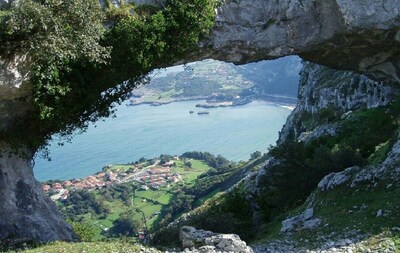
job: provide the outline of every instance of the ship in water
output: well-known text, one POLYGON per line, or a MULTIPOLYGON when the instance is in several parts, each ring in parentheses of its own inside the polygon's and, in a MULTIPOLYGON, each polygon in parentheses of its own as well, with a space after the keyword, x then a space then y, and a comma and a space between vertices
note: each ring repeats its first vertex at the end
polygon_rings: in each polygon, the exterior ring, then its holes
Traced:
POLYGON ((209 111, 200 111, 196 114, 201 115, 205 115, 209 114, 209 111))

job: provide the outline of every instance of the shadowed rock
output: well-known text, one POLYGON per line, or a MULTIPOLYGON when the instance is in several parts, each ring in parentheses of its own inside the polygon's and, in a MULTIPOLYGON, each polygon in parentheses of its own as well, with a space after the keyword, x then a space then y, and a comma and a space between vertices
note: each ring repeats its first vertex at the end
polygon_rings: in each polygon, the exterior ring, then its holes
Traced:
POLYGON ((10 152, 10 149, 4 143, 0 143, 0 150, 1 154, 0 165, 0 242, 4 240, 8 240, 12 242, 15 239, 34 240, 44 242, 58 240, 63 240, 70 241, 77 240, 77 237, 70 226, 64 220, 60 215, 56 206, 43 191, 40 184, 34 179, 31 161, 33 154, 26 149, 20 149, 18 154, 10 152))

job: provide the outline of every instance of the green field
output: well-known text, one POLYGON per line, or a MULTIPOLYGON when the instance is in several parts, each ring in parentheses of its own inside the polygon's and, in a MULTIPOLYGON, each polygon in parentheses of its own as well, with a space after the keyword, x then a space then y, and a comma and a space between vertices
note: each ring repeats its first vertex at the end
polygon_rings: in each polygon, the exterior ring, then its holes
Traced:
MULTIPOLYGON (((92 190, 97 201, 101 203, 110 211, 101 217, 97 214, 87 213, 83 215, 79 215, 78 219, 82 222, 90 225, 94 228, 95 232, 94 240, 99 240, 106 237, 105 232, 113 226, 113 222, 119 217, 121 213, 132 210, 134 214, 133 218, 143 224, 145 219, 146 221, 144 226, 151 230, 158 220, 160 214, 163 210, 163 208, 168 207, 176 194, 176 191, 185 186, 189 186, 195 184, 199 175, 211 169, 208 165, 201 161, 192 159, 174 161, 177 164, 171 168, 173 173, 177 173, 181 176, 182 181, 155 189, 142 190, 142 189, 133 190, 129 192, 129 200, 122 201, 120 198, 104 198, 104 190, 92 190), (185 166, 186 161, 190 161, 192 165, 190 168, 185 166)), ((108 171, 123 173, 135 165, 122 165, 118 164, 106 169, 108 171)), ((140 186, 139 182, 128 182, 121 184, 128 187, 133 184, 140 186)))
POLYGON ((133 165, 126 165, 122 164, 118 164, 116 165, 112 165, 111 168, 107 169, 107 170, 120 173, 124 172, 133 167, 133 165))

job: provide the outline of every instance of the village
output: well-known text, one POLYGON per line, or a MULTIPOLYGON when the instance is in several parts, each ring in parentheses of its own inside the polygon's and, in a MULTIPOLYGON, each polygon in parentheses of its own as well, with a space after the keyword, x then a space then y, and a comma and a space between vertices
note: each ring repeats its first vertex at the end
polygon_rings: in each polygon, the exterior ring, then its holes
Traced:
POLYGON ((68 198, 70 192, 78 190, 91 190, 104 188, 123 183, 132 182, 137 182, 140 186, 141 191, 150 189, 157 190, 163 186, 167 187, 171 184, 176 183, 182 180, 181 174, 173 171, 172 167, 175 166, 175 161, 179 161, 179 157, 173 157, 173 159, 167 162, 158 160, 153 161, 151 164, 143 163, 132 164, 125 169, 114 170, 114 165, 109 165, 103 168, 103 171, 100 172, 82 179, 75 179, 52 183, 48 182, 42 184, 43 190, 54 200, 64 200, 68 198))

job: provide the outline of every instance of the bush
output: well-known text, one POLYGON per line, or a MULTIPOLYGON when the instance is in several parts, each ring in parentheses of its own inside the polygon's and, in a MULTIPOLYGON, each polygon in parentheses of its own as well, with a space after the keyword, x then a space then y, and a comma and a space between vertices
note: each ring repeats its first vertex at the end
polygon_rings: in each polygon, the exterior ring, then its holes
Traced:
POLYGON ((175 224, 160 229, 155 232, 152 242, 153 245, 171 247, 180 245, 179 238, 179 228, 184 225, 193 226, 199 229, 209 230, 218 233, 234 233, 239 235, 244 240, 249 240, 253 238, 256 233, 256 229, 253 223, 252 209, 246 198, 245 192, 240 189, 240 187, 236 187, 235 189, 228 193, 221 195, 202 206, 201 208, 197 209, 189 216, 175 224))
POLYGON ((89 224, 85 223, 78 222, 74 222, 70 220, 67 220, 67 224, 68 222, 72 227, 75 232, 79 237, 82 241, 89 242, 93 241, 95 234, 94 228, 89 224))

